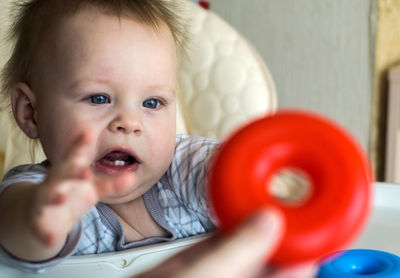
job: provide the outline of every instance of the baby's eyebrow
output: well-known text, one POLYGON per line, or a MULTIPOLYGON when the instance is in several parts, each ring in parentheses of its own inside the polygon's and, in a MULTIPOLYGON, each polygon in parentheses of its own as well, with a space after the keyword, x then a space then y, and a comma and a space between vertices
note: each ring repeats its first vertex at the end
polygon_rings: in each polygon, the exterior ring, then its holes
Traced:
POLYGON ((69 84, 68 84, 67 88, 71 90, 76 90, 82 87, 90 85, 99 84, 109 85, 113 82, 112 81, 105 78, 91 78, 89 79, 82 79, 73 81, 69 84))
POLYGON ((154 86, 149 86, 148 89, 149 91, 153 91, 168 92, 168 93, 175 94, 176 90, 176 89, 170 86, 166 85, 152 85, 154 86))
MULTIPOLYGON (((69 84, 67 85, 67 89, 71 92, 77 92, 91 86, 92 85, 99 85, 111 86, 115 85, 115 81, 105 78, 89 78, 87 79, 82 79, 73 81, 69 84)), ((166 93, 171 95, 174 96, 176 95, 176 87, 171 85, 166 84, 164 85, 150 85, 144 88, 144 90, 149 92, 150 93, 166 93)))

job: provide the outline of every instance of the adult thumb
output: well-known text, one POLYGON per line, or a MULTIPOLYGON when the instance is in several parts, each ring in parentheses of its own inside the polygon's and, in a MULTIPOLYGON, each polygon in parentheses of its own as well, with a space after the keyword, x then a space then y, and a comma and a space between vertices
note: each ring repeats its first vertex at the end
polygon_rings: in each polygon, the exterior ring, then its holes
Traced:
MULTIPOLYGON (((273 255, 281 240, 284 229, 284 222, 282 216, 277 211, 270 209, 265 209, 256 214, 247 221, 246 221, 235 231, 226 238, 223 239, 208 256, 202 258, 202 262, 199 262, 198 266, 201 266, 202 270, 208 270, 208 278, 212 272, 212 277, 236 277, 241 278, 248 277, 252 277, 261 270, 265 266, 268 259, 273 255)), ((197 273, 202 272, 198 268, 197 273)))

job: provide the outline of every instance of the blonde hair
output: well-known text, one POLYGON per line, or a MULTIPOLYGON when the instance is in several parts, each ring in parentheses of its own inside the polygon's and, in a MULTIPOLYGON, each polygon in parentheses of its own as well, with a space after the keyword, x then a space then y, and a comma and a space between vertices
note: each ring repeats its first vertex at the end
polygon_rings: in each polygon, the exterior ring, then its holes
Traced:
POLYGON ((19 1, 16 8, 17 12, 8 39, 14 45, 11 56, 3 69, 1 77, 2 85, 0 95, 2 102, 5 106, 10 106, 11 94, 14 86, 19 82, 24 82, 29 84, 33 77, 34 72, 33 67, 35 55, 40 47, 44 47, 47 42, 49 34, 52 34, 60 21, 66 16, 77 13, 80 10, 88 6, 97 8, 102 12, 120 17, 126 16, 131 17, 138 22, 158 28, 160 22, 164 22, 170 29, 176 44, 178 58, 179 57, 185 56, 186 32, 185 24, 181 13, 183 7, 178 0, 32 0, 28 1, 19 1))

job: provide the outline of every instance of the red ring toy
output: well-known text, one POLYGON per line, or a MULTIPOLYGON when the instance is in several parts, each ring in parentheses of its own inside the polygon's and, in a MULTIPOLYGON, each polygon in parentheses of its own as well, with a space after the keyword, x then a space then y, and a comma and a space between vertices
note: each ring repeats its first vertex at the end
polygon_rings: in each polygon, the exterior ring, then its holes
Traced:
POLYGON ((278 264, 298 263, 317 259, 343 248, 354 240, 364 227, 370 211, 371 187, 372 177, 368 161, 361 148, 346 131, 327 119, 312 113, 300 111, 284 111, 255 121, 240 129, 223 143, 213 162, 209 179, 210 185, 209 189, 211 203, 219 223, 221 231, 226 233, 262 207, 275 207, 282 213, 286 221, 286 230, 280 245, 269 263, 278 264), (310 198, 299 207, 288 206, 270 194, 267 190, 274 175, 281 169, 289 167, 302 170, 309 175, 313 189, 310 198))

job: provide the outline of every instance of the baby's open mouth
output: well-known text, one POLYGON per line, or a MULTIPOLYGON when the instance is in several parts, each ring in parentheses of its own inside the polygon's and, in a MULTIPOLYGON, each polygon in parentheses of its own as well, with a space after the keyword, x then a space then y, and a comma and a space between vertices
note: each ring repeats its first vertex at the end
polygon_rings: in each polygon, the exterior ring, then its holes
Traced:
POLYGON ((101 158, 95 162, 95 167, 97 171, 104 172, 108 174, 118 173, 118 172, 127 170, 134 171, 138 168, 140 163, 137 158, 129 153, 123 151, 115 150, 106 154, 101 158))
POLYGON ((100 163, 107 166, 114 167, 123 167, 127 165, 130 165, 136 162, 137 162, 136 158, 127 153, 122 152, 118 151, 112 151, 104 156, 103 158, 99 160, 99 164, 100 163))

